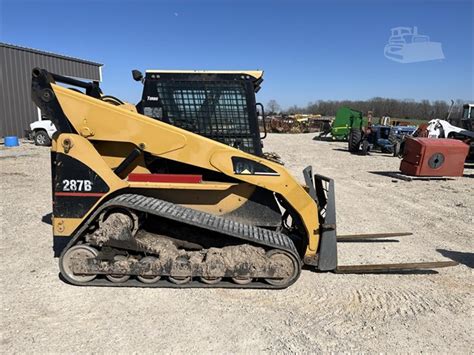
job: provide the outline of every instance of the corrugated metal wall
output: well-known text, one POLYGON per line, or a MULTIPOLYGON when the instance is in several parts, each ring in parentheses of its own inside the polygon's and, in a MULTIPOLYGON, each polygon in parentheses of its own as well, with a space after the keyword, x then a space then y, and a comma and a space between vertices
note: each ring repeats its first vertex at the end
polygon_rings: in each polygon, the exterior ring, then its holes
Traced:
POLYGON ((58 74, 92 80, 100 80, 100 64, 84 61, 76 60, 72 58, 22 48, 3 44, 0 43, 0 137, 11 135, 24 136, 24 131, 29 128, 29 124, 38 119, 37 107, 32 103, 31 96, 31 72, 34 67, 39 67, 58 74))

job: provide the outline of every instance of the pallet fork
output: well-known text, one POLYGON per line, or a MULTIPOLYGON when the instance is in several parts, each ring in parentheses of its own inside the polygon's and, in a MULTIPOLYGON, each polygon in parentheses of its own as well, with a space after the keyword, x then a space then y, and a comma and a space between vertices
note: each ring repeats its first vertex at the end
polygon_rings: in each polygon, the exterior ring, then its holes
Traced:
POLYGON ((364 241, 369 242, 375 239, 382 239, 409 236, 414 233, 407 232, 337 235, 336 221, 335 192, 334 180, 319 174, 313 174, 311 166, 307 166, 303 171, 305 182, 309 190, 309 194, 317 202, 319 213, 319 217, 322 221, 321 225, 319 251, 319 256, 317 260, 317 269, 321 271, 332 271, 335 273, 354 274, 367 273, 392 273, 411 272, 419 270, 428 270, 445 267, 455 266, 459 264, 454 261, 423 262, 411 263, 379 264, 343 265, 338 265, 337 250, 337 244, 343 242, 364 241))

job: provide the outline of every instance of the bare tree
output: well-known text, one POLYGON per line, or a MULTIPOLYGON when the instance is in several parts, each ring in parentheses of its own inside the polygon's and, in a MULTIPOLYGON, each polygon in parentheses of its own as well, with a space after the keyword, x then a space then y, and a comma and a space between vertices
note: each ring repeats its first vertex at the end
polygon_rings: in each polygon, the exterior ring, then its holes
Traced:
POLYGON ((280 106, 277 102, 276 100, 272 99, 267 103, 267 113, 270 114, 275 114, 280 112, 281 111, 281 107, 280 106))

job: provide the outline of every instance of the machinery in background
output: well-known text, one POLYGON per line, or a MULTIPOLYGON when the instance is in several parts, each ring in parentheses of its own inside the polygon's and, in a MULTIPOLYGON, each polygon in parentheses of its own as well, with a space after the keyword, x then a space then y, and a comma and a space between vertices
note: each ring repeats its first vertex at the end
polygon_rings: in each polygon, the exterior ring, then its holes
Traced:
MULTIPOLYGON (((448 121, 439 119, 429 120, 427 129, 429 138, 451 138, 463 140, 472 140, 474 137, 474 132, 470 130, 452 125, 448 121)), ((467 120, 464 122, 472 124, 471 120, 467 120)))
POLYGON ((460 126, 465 129, 469 131, 474 131, 474 104, 467 104, 463 105, 463 112, 462 116, 460 120, 460 126))
POLYGON ((392 151, 389 149, 392 145, 390 138, 391 126, 381 125, 370 125, 367 127, 363 127, 360 129, 351 129, 351 134, 349 140, 349 149, 351 153, 360 153, 365 156, 370 151, 377 149, 384 153, 392 151))
POLYGON ((320 115, 298 114, 293 115, 285 115, 271 116, 266 119, 267 126, 266 131, 274 133, 309 133, 320 132, 319 136, 325 136, 330 135, 331 127, 331 118, 324 118, 320 115))
POLYGON ((391 153, 395 156, 398 156, 402 143, 406 138, 414 136, 417 132, 419 127, 413 126, 393 126, 390 133, 389 140, 387 147, 387 152, 391 153))
POLYGON ((399 126, 377 125, 370 124, 366 127, 351 127, 348 143, 348 148, 351 153, 366 155, 371 151, 377 150, 383 153, 390 153, 396 155, 402 142, 407 136, 411 136, 416 130, 416 127, 412 126, 399 126))
POLYGON ((465 104, 463 107, 463 116, 459 119, 451 120, 451 122, 456 122, 462 126, 462 128, 452 124, 446 120, 436 119, 429 121, 427 128, 429 138, 450 138, 460 140, 467 144, 469 148, 468 160, 474 160, 474 133, 473 129, 474 115, 474 104, 465 104))
POLYGON ((400 165, 400 171, 404 174, 414 176, 432 177, 451 176, 462 176, 464 169, 464 163, 469 150, 469 146, 461 141, 452 139, 440 138, 441 139, 421 138, 407 138, 405 142, 405 153, 400 165))
POLYGON ((445 120, 439 119, 429 120, 427 128, 429 138, 453 138, 463 140, 472 140, 474 137, 473 125, 474 119, 474 104, 467 104, 463 105, 462 116, 458 118, 451 118, 451 115, 454 104, 454 100, 451 100, 451 105, 449 111, 445 120))
POLYGON ((347 107, 340 107, 336 113, 336 116, 332 124, 331 134, 334 140, 348 140, 350 135, 351 129, 356 127, 362 129, 362 127, 367 127, 368 119, 363 117, 362 111, 355 110, 347 107))
POLYGON ((273 133, 301 133, 299 122, 293 118, 288 116, 278 116, 270 118, 267 126, 267 130, 273 133))
MULTIPOLYGON (((393 147, 393 156, 396 157, 403 158, 404 153, 405 145, 407 138, 414 137, 424 138, 428 137, 427 123, 423 123, 416 127, 413 125, 414 131, 411 133, 407 132, 407 134, 402 134, 398 136, 393 147)), ((394 128, 401 128, 403 133, 403 127, 396 127, 394 128)))
POLYGON ((35 145, 42 146, 51 146, 52 136, 57 130, 54 124, 49 119, 41 119, 30 124, 30 130, 26 132, 26 137, 29 139, 34 141, 35 145))
MULTIPOLYGON (((68 244, 62 249, 59 264, 63 278, 74 285, 161 287, 226 287, 285 288, 297 281, 303 265, 316 270, 343 273, 401 272, 457 265, 453 261, 441 262, 339 266, 337 259, 337 244, 341 241, 393 237, 407 234, 337 235, 334 180, 312 172, 311 166, 303 171, 305 185, 301 184, 281 165, 257 155, 246 152, 174 125, 183 117, 183 124, 198 124, 198 128, 210 127, 213 118, 223 124, 221 111, 211 109, 219 100, 219 96, 229 91, 234 99, 237 91, 248 97, 255 94, 253 77, 242 75, 237 78, 243 91, 223 87, 199 93, 189 89, 168 90, 160 96, 172 101, 171 106, 192 105, 208 110, 203 116, 198 108, 194 112, 203 125, 189 121, 188 116, 174 115, 169 123, 138 113, 134 110, 105 102, 98 83, 83 82, 35 68, 32 73, 32 97, 35 103, 59 130, 53 137, 51 153, 52 168, 53 210, 52 224, 55 241, 63 240, 68 244), (85 89, 85 93, 59 86, 58 81, 85 89)), ((227 106, 237 114, 249 108, 248 101, 231 99, 227 106)))

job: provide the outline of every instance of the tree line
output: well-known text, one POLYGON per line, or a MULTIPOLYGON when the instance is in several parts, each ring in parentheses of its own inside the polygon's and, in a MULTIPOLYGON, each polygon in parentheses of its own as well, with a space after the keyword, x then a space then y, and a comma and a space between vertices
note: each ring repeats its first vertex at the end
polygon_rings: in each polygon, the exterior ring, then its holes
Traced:
MULTIPOLYGON (((354 101, 348 100, 320 100, 308 103, 305 108, 294 105, 285 110, 281 110, 280 105, 274 100, 270 100, 267 105, 267 113, 272 114, 280 113, 281 114, 293 114, 297 113, 314 114, 320 114, 323 116, 334 116, 340 107, 345 106, 363 112, 364 116, 371 110, 374 117, 390 116, 396 118, 403 118, 428 120, 437 118, 442 119, 446 119, 451 103, 441 100, 430 101, 426 100, 417 101, 408 99, 402 100, 378 97, 367 100, 358 100, 354 101)), ((454 101, 450 118, 454 118, 461 117, 463 104, 468 103, 459 99, 454 101)))

